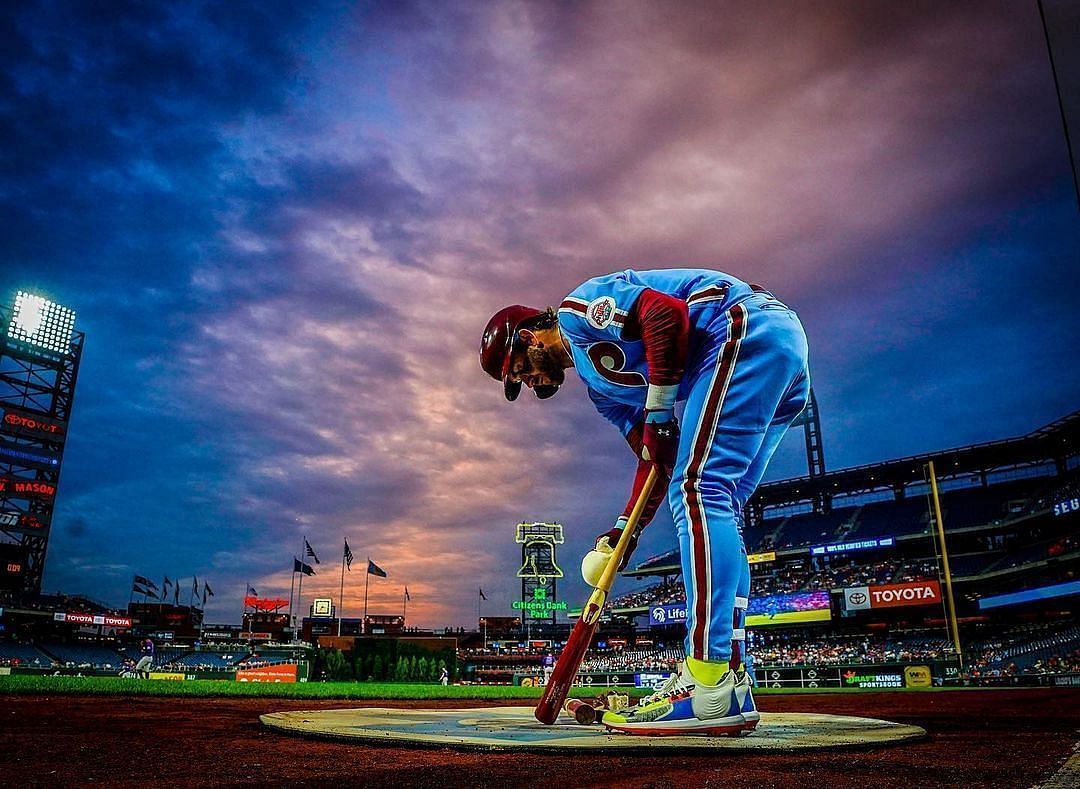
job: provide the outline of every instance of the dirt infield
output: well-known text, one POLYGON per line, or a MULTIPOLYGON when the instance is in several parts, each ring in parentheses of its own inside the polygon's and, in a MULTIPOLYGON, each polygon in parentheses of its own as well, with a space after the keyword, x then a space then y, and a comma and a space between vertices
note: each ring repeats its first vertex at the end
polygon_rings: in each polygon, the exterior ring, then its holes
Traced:
MULTIPOLYGON (((859 787, 986 786, 1026 787, 1039 784, 1059 769, 1069 755, 1080 728, 1080 692, 1047 690, 983 690, 940 693, 878 693, 762 696, 758 706, 767 711, 867 715, 922 726, 931 734, 926 742, 872 751, 742 756, 682 755, 675 757, 480 753, 368 746, 281 736, 260 726, 257 715, 271 711, 376 706, 411 706, 415 703, 257 699, 223 699, 0 696, 0 779, 4 785, 65 785, 94 783, 115 786, 237 784, 264 785, 341 783, 388 786, 608 786, 614 783, 635 786, 859 787)), ((460 702, 425 702, 426 708, 462 706, 460 702)))

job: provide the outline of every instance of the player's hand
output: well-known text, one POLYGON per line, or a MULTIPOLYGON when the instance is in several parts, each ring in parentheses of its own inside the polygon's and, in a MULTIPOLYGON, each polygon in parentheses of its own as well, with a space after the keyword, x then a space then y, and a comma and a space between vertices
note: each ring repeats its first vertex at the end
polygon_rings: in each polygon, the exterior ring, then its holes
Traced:
MULTIPOLYGON (((588 552, 582 560, 582 577, 592 588, 597 585, 620 538, 628 518, 624 516, 617 520, 615 527, 598 536, 594 549, 588 552)), ((625 568, 636 546, 638 539, 637 530, 629 538, 628 545, 618 568, 620 571, 625 568)))
POLYGON ((643 428, 640 456, 642 460, 658 466, 670 475, 676 459, 679 440, 679 426, 672 409, 646 410, 643 428))

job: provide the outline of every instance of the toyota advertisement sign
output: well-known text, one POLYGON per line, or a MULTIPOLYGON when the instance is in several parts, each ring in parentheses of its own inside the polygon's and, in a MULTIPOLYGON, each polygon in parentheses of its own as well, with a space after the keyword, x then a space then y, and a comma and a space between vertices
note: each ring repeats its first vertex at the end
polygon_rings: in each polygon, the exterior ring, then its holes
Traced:
POLYGON ((915 605, 938 604, 942 601, 940 586, 938 580, 922 580, 906 583, 876 586, 849 587, 844 589, 844 606, 847 611, 853 611, 915 605))

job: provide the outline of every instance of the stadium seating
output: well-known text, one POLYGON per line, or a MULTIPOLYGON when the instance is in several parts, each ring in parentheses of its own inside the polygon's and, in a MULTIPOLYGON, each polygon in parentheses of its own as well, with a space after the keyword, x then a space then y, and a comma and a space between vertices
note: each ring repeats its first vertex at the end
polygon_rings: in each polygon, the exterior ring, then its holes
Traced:
POLYGON ((188 668, 204 670, 220 670, 233 668, 237 662, 246 657, 247 653, 235 654, 225 654, 207 651, 196 651, 187 653, 172 661, 169 665, 178 668, 188 668))
MULTIPOLYGON (((939 659, 948 656, 951 650, 948 640, 940 636, 886 637, 868 635, 846 636, 810 635, 803 633, 781 634, 755 634, 749 651, 756 667, 809 665, 816 666, 868 663, 884 663, 939 659)), ((600 650, 589 653, 581 666, 586 672, 673 671, 684 656, 683 649, 670 647, 645 650, 600 650)))
POLYGON ((1020 548, 1013 548, 1000 558, 986 566, 983 571, 987 572, 1006 569, 1019 566, 1023 564, 1047 560, 1051 555, 1051 546, 1059 542, 1058 539, 1040 542, 1020 548))
POLYGON ((104 669, 118 669, 124 665, 124 657, 115 649, 101 645, 81 644, 46 643, 41 645, 42 650, 54 657, 60 665, 70 667, 104 669))
POLYGON ((973 668, 982 673, 1014 675, 1018 673, 1055 673, 1067 671, 1080 671, 1080 626, 1062 628, 1059 623, 1042 623, 1019 627, 1001 634, 973 648, 977 655, 973 660, 973 668))
POLYGON ((830 543, 836 541, 840 529, 849 522, 855 513, 853 508, 837 509, 825 514, 808 513, 792 516, 786 520, 775 539, 774 546, 779 549, 809 545, 830 543))
POLYGON ((992 564, 1000 560, 1001 552, 989 553, 982 552, 967 554, 950 554, 949 559, 951 573, 955 577, 965 577, 978 575, 985 571, 992 564))
POLYGON ((905 535, 925 533, 929 519, 929 512, 926 500, 922 497, 870 503, 863 507, 854 529, 847 534, 845 540, 858 540, 879 537, 897 537, 905 535))
MULTIPOLYGON (((192 650, 187 647, 158 647, 155 651, 152 663, 152 668, 157 669, 166 666, 175 661, 185 654, 192 650)), ((123 648, 119 650, 122 655, 133 662, 137 662, 142 656, 142 652, 140 646, 133 646, 123 648)))
POLYGON ((612 606, 614 610, 638 608, 674 602, 685 598, 685 591, 681 580, 671 584, 657 583, 622 595, 613 601, 612 606))
POLYGON ((0 665, 17 665, 41 667, 52 667, 56 662, 32 645, 8 641, 0 641, 0 665))

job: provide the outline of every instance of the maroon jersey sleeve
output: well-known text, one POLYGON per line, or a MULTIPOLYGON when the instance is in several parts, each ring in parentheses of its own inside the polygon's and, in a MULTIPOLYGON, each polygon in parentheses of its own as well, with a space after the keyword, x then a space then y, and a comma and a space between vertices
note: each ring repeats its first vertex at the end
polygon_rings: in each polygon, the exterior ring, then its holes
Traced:
POLYGON ((688 306, 684 300, 647 288, 641 294, 628 314, 623 332, 625 338, 631 340, 641 339, 644 345, 648 369, 648 382, 655 385, 666 386, 679 384, 685 371, 687 355, 689 328, 688 306))

